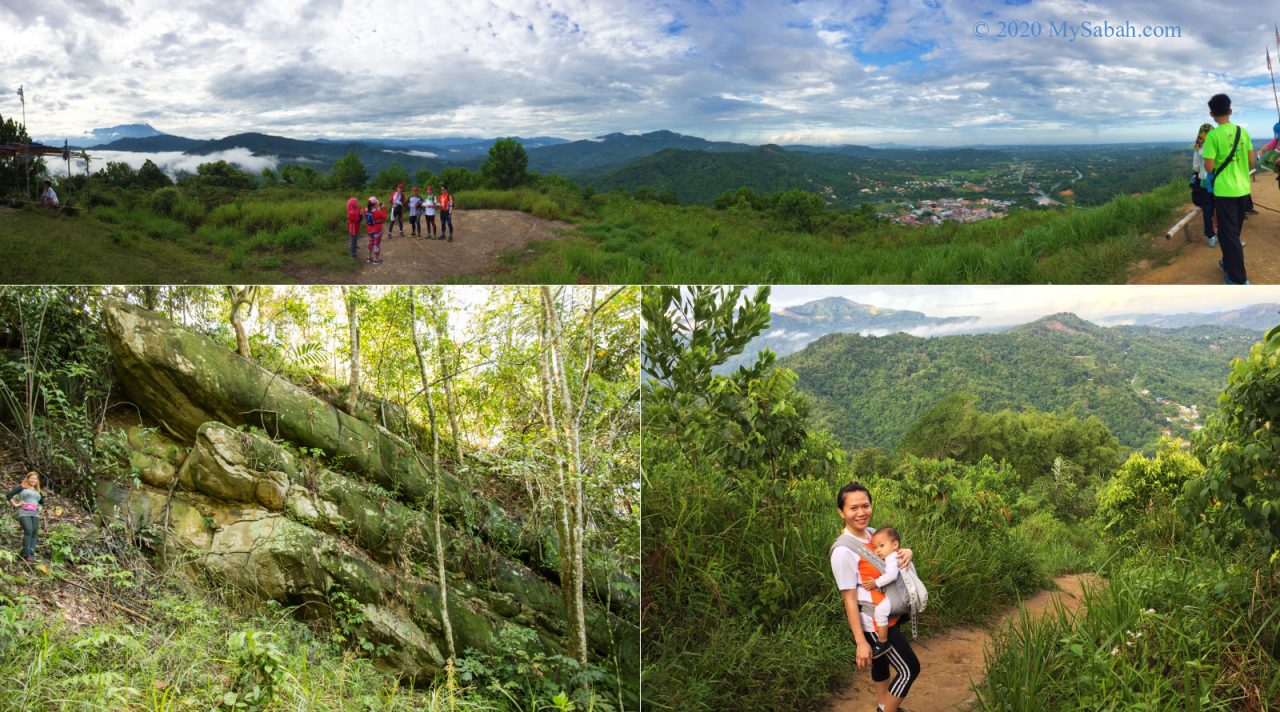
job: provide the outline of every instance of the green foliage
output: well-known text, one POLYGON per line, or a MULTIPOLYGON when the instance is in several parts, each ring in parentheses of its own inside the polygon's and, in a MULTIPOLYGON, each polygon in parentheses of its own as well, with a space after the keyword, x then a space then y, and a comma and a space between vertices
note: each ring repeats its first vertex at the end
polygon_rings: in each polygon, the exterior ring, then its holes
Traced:
MULTIPOLYGON (((285 185, 302 189, 313 190, 327 187, 324 176, 314 167, 297 164, 288 164, 281 167, 280 172, 282 181, 285 185)), ((334 179, 336 184, 338 176, 337 167, 335 163, 334 179)), ((350 164, 344 164, 344 172, 351 169, 350 164)), ((342 163, 344 159, 340 159, 338 163, 342 163)), ((361 185, 365 184, 362 179, 361 185)))
POLYGON ((284 653, 275 642, 275 635, 269 632, 246 630, 231 634, 227 641, 227 649, 233 663, 238 671, 233 684, 234 689, 223 696, 222 704, 230 709, 258 710, 266 708, 274 702, 276 689, 285 679, 287 672, 284 653))
POLYGON ((527 628, 510 625, 498 633, 494 654, 470 648, 457 665, 459 679, 465 682, 471 682, 523 709, 584 709, 611 712, 615 709, 610 703, 592 696, 591 688, 605 680, 605 672, 592 664, 583 665, 574 659, 563 655, 548 655, 541 651, 537 634, 527 628))
POLYGON ((333 169, 332 179, 335 188, 343 190, 356 190, 363 187, 368 181, 367 171, 357 155, 350 151, 347 155, 335 162, 333 169))
POLYGON ((1153 457, 1149 458, 1135 452, 1097 494, 1097 526, 1112 544, 1134 546, 1154 542, 1169 543, 1185 534, 1175 508, 1175 500, 1189 481, 1199 478, 1205 467, 1192 455, 1182 450, 1178 443, 1164 439, 1153 457))
POLYGON ((825 205, 821 195, 803 190, 788 190, 780 193, 773 205, 773 209, 778 218, 787 224, 795 227, 804 232, 814 232, 825 209, 825 205))
POLYGON ((260 174, 262 187, 273 187, 279 185, 281 181, 280 175, 270 168, 264 168, 260 174))
POLYGON ((223 159, 215 162, 198 165, 196 174, 185 177, 178 182, 183 186, 198 190, 210 188, 224 188, 240 190, 249 190, 257 187, 257 180, 253 174, 238 169, 223 159))
POLYGON ((390 165, 378 173, 371 182, 371 186, 376 189, 394 191, 398 185, 410 183, 410 177, 408 171, 396 161, 392 161, 390 165))
MULTIPOLYGON (((28 163, 17 155, 2 155, 0 159, 0 196, 13 196, 24 195, 29 199, 33 199, 35 195, 27 195, 28 184, 33 192, 38 188, 38 179, 45 171, 45 163, 42 157, 28 163)), ((31 140, 25 125, 12 118, 6 119, 0 114, 0 144, 14 144, 29 143, 31 140)))
POLYGON ((481 187, 483 181, 480 175, 462 167, 451 166, 441 170, 439 174, 440 185, 436 186, 438 191, 441 186, 447 186, 450 192, 455 194, 462 191, 470 190, 481 187))
POLYGON ((1210 416, 1196 444, 1196 452, 1205 464, 1204 475, 1187 483, 1185 511, 1190 521, 1203 525, 1222 541, 1237 542, 1248 533, 1258 537, 1275 560, 1280 550, 1280 437, 1276 423, 1280 418, 1280 329, 1274 329, 1251 349, 1247 357, 1233 361, 1227 385, 1220 398, 1218 411, 1210 416))
MULTIPOLYGON (((818 424, 829 429, 851 450, 866 447, 895 448, 915 424, 926 429, 910 437, 912 453, 956 458, 969 444, 965 428, 995 427, 1051 445, 1059 426, 1068 441, 1090 433, 1098 448, 1104 424, 1121 444, 1134 449, 1152 447, 1166 428, 1189 437, 1195 424, 1181 418, 1176 405, 1156 402, 1161 397, 1203 413, 1215 399, 1232 355, 1246 353, 1257 337, 1243 329, 1201 328, 1169 332, 1138 327, 1103 328, 1062 313, 1000 333, 920 338, 903 334, 875 337, 832 333, 779 361, 799 374, 801 388, 814 397, 818 424), (959 395, 943 403, 947 394, 969 394, 975 409, 992 414, 973 422, 959 395), (1043 411, 1040 415, 999 414, 1004 409, 1043 411)), ((1057 449, 1095 475, 1109 472, 1118 462, 1099 462, 1097 468, 1057 449)), ((1048 471, 1055 454, 1034 457, 1035 475, 1048 471)), ((1023 472, 1018 452, 1007 456, 1023 472)))
POLYGON ((173 185, 173 181, 151 160, 147 159, 139 169, 131 185, 144 190, 158 189, 173 185))
POLYGON ((1204 553, 1181 546, 1171 550, 1153 550, 1115 566, 1104 589, 1089 589, 1076 616, 1054 611, 1038 622, 1025 615, 1012 623, 987 656, 986 679, 976 688, 979 709, 1012 712, 1100 709, 1160 711, 1177 709, 1210 712, 1271 709, 1280 695, 1280 668, 1275 657, 1280 635, 1275 611, 1280 610, 1280 581, 1274 569, 1258 571, 1257 562, 1229 556, 1221 563, 1204 553))
POLYGON ((530 177, 527 171, 528 165, 528 157, 523 146, 515 138, 498 138, 490 148, 487 161, 481 166, 481 173, 490 184, 501 190, 513 189, 530 181, 530 177))

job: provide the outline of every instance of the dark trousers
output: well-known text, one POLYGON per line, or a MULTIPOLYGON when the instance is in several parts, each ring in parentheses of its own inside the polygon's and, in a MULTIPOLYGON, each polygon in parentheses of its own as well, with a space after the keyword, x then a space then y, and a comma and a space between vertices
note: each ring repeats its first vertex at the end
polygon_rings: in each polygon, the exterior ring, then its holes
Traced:
POLYGON ((349 234, 349 246, 350 256, 353 258, 357 257, 358 245, 358 234, 349 234))
POLYGON ((444 238, 446 225, 448 227, 449 239, 451 242, 454 230, 450 213, 441 212, 440 217, 440 234, 442 238, 444 238))
POLYGON ((392 215, 387 225, 387 235, 389 238, 392 225, 398 224, 400 235, 403 235, 403 223, 402 206, 398 205, 394 205, 392 209, 392 215))
POLYGON ((436 234, 436 224, 435 215, 425 215, 426 234, 433 236, 436 234))
MULTIPOLYGON (((903 621, 901 620, 888 629, 887 641, 891 648, 888 653, 872 660, 872 680, 879 683, 888 680, 890 667, 896 672, 896 677, 889 687, 889 693, 900 699, 905 698, 919 675, 921 668, 919 660, 901 630, 903 621)), ((878 640, 874 633, 863 632, 869 643, 878 640)))
POLYGON ((1248 196, 1228 197, 1214 196, 1215 211, 1217 215, 1219 244, 1223 257, 1223 268, 1228 279, 1238 284, 1243 284, 1247 279, 1240 237, 1248 196))
POLYGON ((37 540, 37 534, 39 527, 39 521, 38 517, 23 516, 18 517, 23 534, 23 546, 21 555, 25 558, 34 558, 37 540))
POLYGON ((416 235, 420 234, 420 216, 413 214, 410 216, 411 234, 416 235))
POLYGON ((1215 236, 1214 218, 1215 210, 1214 200, 1212 195, 1205 192, 1201 204, 1205 238, 1211 238, 1215 236))

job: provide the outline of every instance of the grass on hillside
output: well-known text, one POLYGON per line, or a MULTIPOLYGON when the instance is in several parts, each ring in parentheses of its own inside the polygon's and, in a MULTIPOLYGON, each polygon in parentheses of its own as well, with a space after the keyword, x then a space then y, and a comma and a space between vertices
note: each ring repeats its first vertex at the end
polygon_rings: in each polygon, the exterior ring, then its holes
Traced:
MULTIPOLYGON (((1016 212, 1003 219, 923 228, 896 225, 848 212, 824 213, 814 233, 800 231, 769 213, 740 207, 719 210, 702 206, 676 206, 636 200, 621 194, 593 195, 562 187, 464 191, 455 196, 460 209, 507 209, 579 224, 578 233, 564 239, 539 241, 524 250, 501 257, 503 280, 514 283, 1048 283, 1099 283, 1123 281, 1132 262, 1154 256, 1148 236, 1172 221, 1174 208, 1184 201, 1185 186, 1173 183, 1140 197, 1121 196, 1098 208, 1016 212)), ((21 283, 290 282, 292 267, 339 276, 359 267, 346 256, 345 195, 278 188, 258 190, 212 205, 174 187, 149 193, 98 196, 103 204, 73 218, 37 209, 0 211, 0 232, 20 237, 0 244, 0 281, 21 283)))
POLYGON ((864 226, 831 214, 816 234, 795 231, 757 211, 669 205, 604 196, 591 201, 599 220, 583 223, 576 237, 533 245, 537 257, 503 276, 511 282, 710 283, 1102 283, 1124 281, 1133 262, 1154 256, 1149 237, 1175 219, 1175 208, 1185 202, 1185 186, 1175 182, 1139 197, 1121 196, 1098 208, 1016 212, 1003 219, 968 224, 948 223, 937 227, 915 228, 882 222, 864 226))
MULTIPOLYGON (((141 208, 101 207, 74 217, 37 209, 14 210, 0 209, 0 233, 22 238, 0 240, 0 282, 21 284, 204 283, 272 283, 291 282, 286 269, 292 265, 338 274, 352 272, 357 265, 347 257, 345 230, 313 222, 277 230, 269 227, 253 228, 251 233, 216 210, 195 227, 176 219, 162 216, 141 208)), ((244 222, 250 226, 260 221, 252 212, 244 222)))
MULTIPOLYGON (((550 666, 541 655, 507 651, 526 667, 522 671, 490 655, 460 658, 458 667, 423 683, 395 678, 358 651, 355 628, 363 614, 331 598, 332 622, 303 623, 295 609, 187 579, 180 568, 155 569, 115 528, 104 531, 92 524, 92 517, 71 502, 51 495, 50 502, 68 510, 43 531, 37 552, 43 561, 36 565, 20 562, 13 548, 0 549, 0 669, 10 671, 0 709, 185 710, 384 710, 388 712, 504 712, 511 710, 615 709, 605 703, 574 703, 528 686, 554 687, 550 666)), ((17 538, 17 529, 5 526, 4 535, 17 538)))
POLYGON ((1045 709, 1161 712, 1174 709, 1190 712, 1263 712, 1280 708, 1280 595, 1280 576, 1274 566, 1257 570, 1252 563, 1227 555, 1221 559, 1184 549, 1120 561, 1109 569, 1110 583, 1105 589, 1088 592, 1076 618, 1059 612, 1035 622, 1024 615, 1006 628, 987 655, 985 683, 978 687, 979 709, 992 712, 1039 712, 1045 709))

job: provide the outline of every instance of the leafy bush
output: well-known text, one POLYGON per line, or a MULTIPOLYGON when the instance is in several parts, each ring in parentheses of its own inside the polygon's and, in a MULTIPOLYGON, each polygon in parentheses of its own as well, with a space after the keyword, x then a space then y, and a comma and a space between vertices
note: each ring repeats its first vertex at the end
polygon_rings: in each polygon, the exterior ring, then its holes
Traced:
POLYGON ((282 229, 278 234, 276 239, 281 246, 291 250, 310 248, 314 243, 315 237, 314 227, 310 225, 291 225, 282 229))

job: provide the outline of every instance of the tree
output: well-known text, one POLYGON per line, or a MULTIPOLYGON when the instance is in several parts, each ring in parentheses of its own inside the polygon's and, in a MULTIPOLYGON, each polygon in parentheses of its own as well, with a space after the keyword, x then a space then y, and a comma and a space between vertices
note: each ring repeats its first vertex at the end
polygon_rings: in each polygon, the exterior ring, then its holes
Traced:
POLYGON ((807 191, 796 189, 779 192, 774 208, 778 217, 789 225, 806 232, 812 232, 816 230, 818 221, 825 209, 825 204, 821 195, 807 191))
POLYGON ((227 285, 226 294, 231 303, 229 317, 235 333, 237 346, 237 353, 246 358, 252 358, 249 342, 243 323, 243 318, 240 313, 241 308, 246 308, 251 311, 259 290, 258 286, 236 287, 227 285))
POLYGON ((98 175, 109 185, 120 187, 128 187, 136 180, 137 172, 130 166, 126 163, 112 161, 107 163, 103 170, 98 175))
POLYGON ((442 169, 439 175, 440 185, 446 186, 453 193, 478 187, 480 183, 480 176, 465 168, 454 166, 442 169))
POLYGON ((363 187, 368 181, 367 172, 363 164, 355 152, 351 151, 347 155, 335 162, 333 169, 333 182, 335 188, 345 190, 356 190, 363 187))
POLYGON ((501 138, 496 140, 489 150, 489 158, 482 166, 481 173, 494 187, 505 190, 515 188, 528 182, 530 177, 527 172, 528 158, 523 146, 513 138, 501 138))
POLYGON ((456 654, 451 622, 449 617, 447 576, 445 568, 444 545, 442 534, 442 514, 439 483, 441 479, 439 449, 439 434, 434 406, 432 400, 431 385, 417 329, 417 315, 415 290, 410 286, 409 291, 410 313, 410 326, 424 397, 426 401, 429 417, 429 425, 432 435, 432 476, 434 481, 433 510, 437 573, 440 589, 440 606, 442 625, 445 631, 449 656, 452 660, 456 654))
POLYGON ((288 164, 280 168, 281 179, 287 185, 308 189, 324 187, 324 178, 314 167, 295 164, 288 164))
POLYGON ((280 177, 272 168, 264 168, 261 172, 262 187, 273 187, 279 185, 281 181, 280 177))
POLYGON ((1268 332, 1263 340, 1253 346, 1247 358, 1233 360, 1227 386, 1219 399, 1219 410, 1209 417, 1195 444, 1195 449, 1205 466, 1204 475, 1187 482, 1183 507, 1185 516, 1215 538, 1215 545, 1244 539, 1250 533, 1259 537, 1275 558, 1280 555, 1280 437, 1276 432, 1280 418, 1280 326, 1268 332))
POLYGON ((419 186, 438 186, 437 178, 431 169, 423 168, 416 171, 414 175, 415 184, 419 186))
POLYGON ((172 186, 174 184, 172 179, 161 170, 158 165, 149 159, 147 159, 138 171, 133 184, 138 187, 149 190, 172 186))
POLYGON ((436 333, 436 345, 438 362, 445 391, 445 405, 453 439, 457 464, 461 466, 463 462, 463 454, 456 402, 453 391, 453 371, 457 368, 447 356, 448 336, 445 310, 440 301, 440 290, 431 290, 430 295, 434 313, 433 320, 436 333))
POLYGON ((350 351, 349 360, 349 373, 346 409, 349 414, 353 415, 357 414, 360 385, 360 341, 358 321, 358 295, 355 286, 341 286, 346 308, 350 351))
MULTIPOLYGON (((42 158, 28 162, 24 156, 8 155, 0 155, 0 195, 8 195, 25 194, 29 187, 36 185, 36 177, 44 173, 46 167, 42 158)), ((25 126, 12 119, 5 120, 0 115, 0 144, 18 144, 31 143, 25 126)))
POLYGON ((377 174, 373 181, 373 187, 380 189, 393 188, 410 181, 410 177, 406 169, 397 162, 393 160, 388 167, 377 174))
POLYGON ((224 160, 201 164, 197 167, 197 175, 188 177, 183 181, 197 187, 217 187, 248 190, 255 188, 257 184, 256 178, 251 174, 240 170, 224 160))

